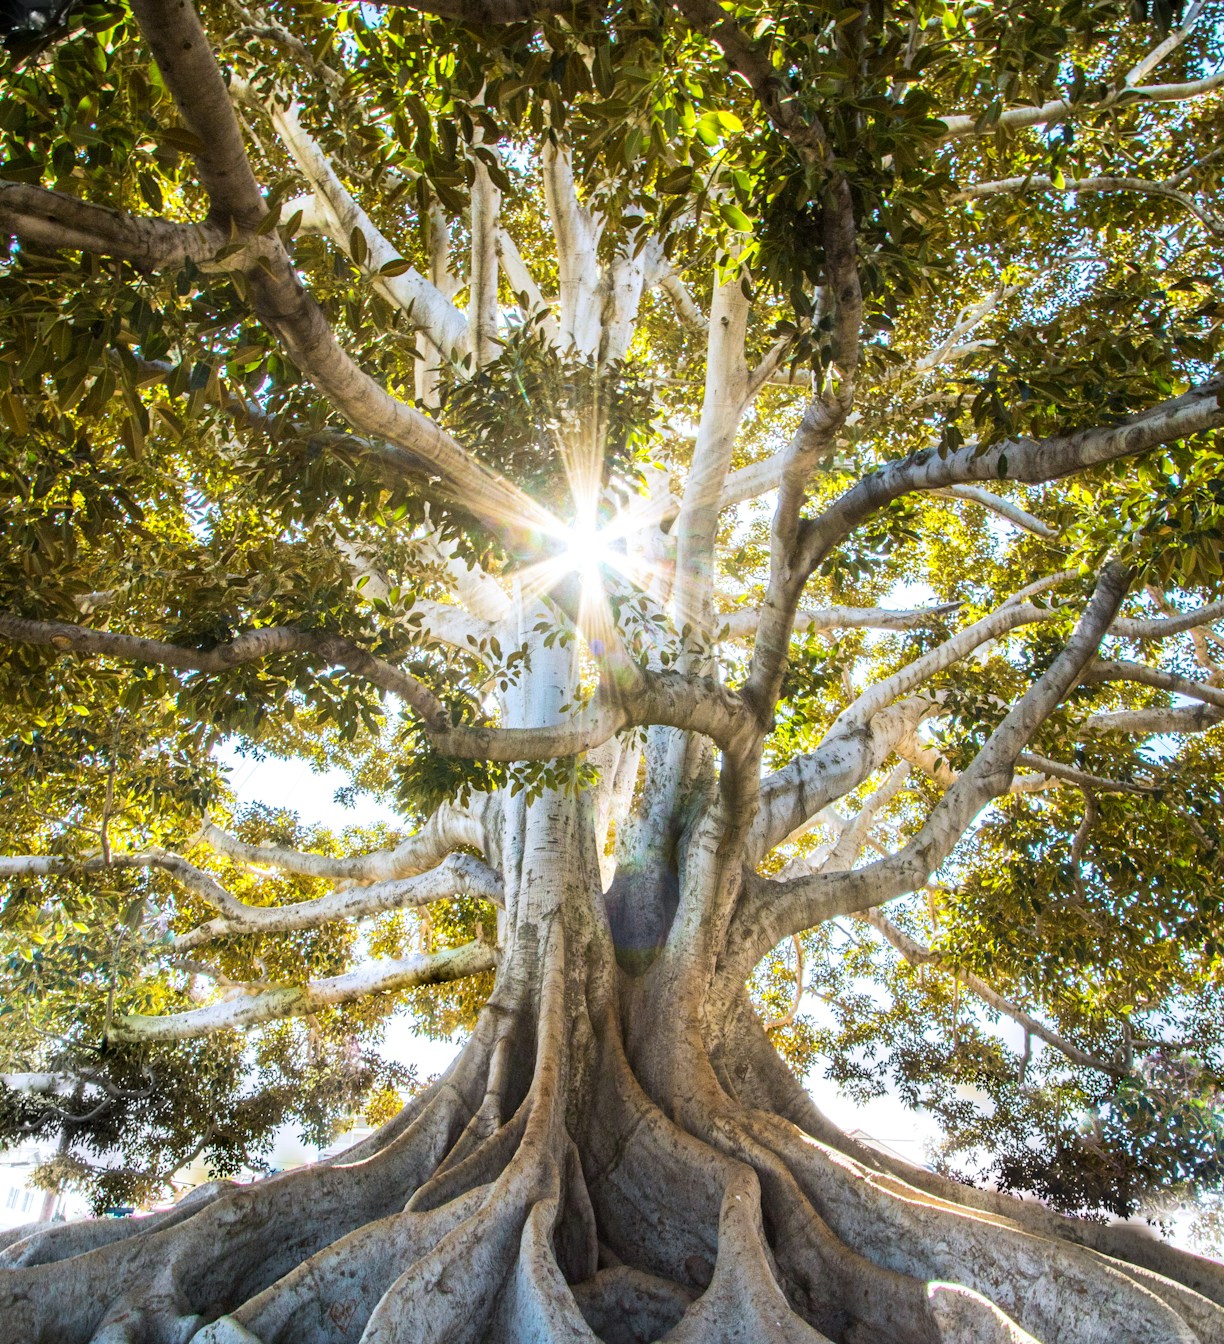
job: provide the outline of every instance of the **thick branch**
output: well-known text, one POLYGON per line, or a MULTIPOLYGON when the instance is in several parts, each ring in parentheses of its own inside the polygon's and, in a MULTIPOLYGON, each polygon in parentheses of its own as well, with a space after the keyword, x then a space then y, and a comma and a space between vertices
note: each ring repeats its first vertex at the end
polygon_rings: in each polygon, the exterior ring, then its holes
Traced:
POLYGON ((224 936, 247 934, 276 933, 315 928, 339 920, 355 920, 386 911, 416 907, 463 894, 477 896, 500 906, 504 901, 503 885, 493 870, 469 854, 450 855, 441 865, 419 876, 351 887, 287 907, 244 906, 241 914, 215 919, 174 938, 172 946, 175 952, 188 951, 224 936))
MULTIPOLYGON (((938 628, 960 607, 959 601, 911 609, 832 607, 798 612, 794 624, 794 633, 843 629, 864 628, 898 631, 904 630, 938 628)), ((725 614, 721 619, 726 630, 726 638, 735 640, 748 638, 753 634, 759 621, 759 610, 744 608, 725 614)))
POLYGON ((204 1007, 166 1016, 129 1015, 118 1018, 110 1029, 109 1039, 116 1043, 138 1043, 198 1038, 219 1030, 246 1028, 290 1017, 300 1017, 369 996, 462 979, 493 969, 498 961, 494 947, 474 941, 457 948, 395 960, 377 960, 348 973, 308 983, 299 987, 287 986, 237 998, 228 998, 204 1007))
POLYGON ((1219 601, 1195 610, 1161 618, 1148 619, 1118 617, 1111 628, 1110 634, 1123 638, 1134 640, 1159 640, 1224 619, 1224 601, 1219 601))
POLYGON ((934 447, 876 469, 855 484, 817 518, 805 524, 797 568, 805 579, 834 547, 866 519, 906 493, 1003 478, 1035 483, 1045 482, 1224 425, 1224 379, 1217 378, 1113 425, 1091 428, 1034 440, 1004 441, 981 453, 971 445, 942 457, 934 447))
POLYGON ((489 804, 488 795, 477 795, 470 809, 459 810, 448 804, 441 806, 418 831, 393 849, 344 858, 312 854, 277 845, 248 844, 207 823, 200 835, 215 851, 239 862, 258 867, 270 867, 308 877, 359 883, 380 882, 414 876, 434 868, 456 849, 462 847, 486 849, 486 833, 482 818, 477 810, 477 801, 489 804))
POLYGON ((32 184, 4 181, 0 183, 0 233, 17 236, 30 244, 55 249, 73 249, 121 258, 147 270, 176 269, 189 260, 197 263, 208 262, 228 238, 213 222, 202 225, 181 224, 161 219, 143 219, 32 184))
POLYGON ((1202 701, 1217 707, 1224 707, 1224 690, 1188 679, 1179 675, 1131 661, 1101 659, 1096 662, 1084 679, 1090 681, 1130 681, 1202 701))
POLYGON ((920 888, 950 853, 983 806, 1009 789, 1018 755, 1042 723, 1080 679, 1122 601, 1130 577, 1124 567, 1112 562, 1103 572, 1091 602, 1062 652, 999 724, 977 756, 938 803, 917 835, 897 854, 844 874, 818 875, 789 882, 763 883, 754 878, 736 919, 738 930, 728 946, 738 949, 727 959, 735 965, 729 974, 745 979, 755 962, 782 939, 831 917, 859 912, 920 888))
POLYGON ((359 233, 366 246, 362 268, 392 304, 411 314, 412 323, 426 334, 436 347, 452 355, 462 348, 467 336, 467 321, 449 299, 413 267, 393 277, 380 274, 383 266, 402 260, 398 251, 386 238, 344 186, 317 142, 302 126, 297 105, 270 109, 271 120, 314 192, 326 228, 335 243, 351 258, 354 234, 359 233))
POLYGON ((927 698, 914 698, 878 713, 866 723, 850 722, 829 733, 814 751, 800 755, 761 782, 759 809, 746 845, 746 862, 752 866, 837 799, 848 794, 869 778, 913 731, 922 718, 936 707, 927 698))
POLYGON ((1224 710, 1205 703, 1189 706, 1108 712, 1092 715, 1080 725, 1079 732, 1082 737, 1093 738, 1117 733, 1146 738, 1159 735, 1205 732, 1224 721, 1224 710))
POLYGON ((430 736, 440 753, 457 757, 505 762, 564 758, 595 749, 623 729, 638 726, 661 725, 687 730, 710 738, 731 757, 738 757, 755 732, 754 721, 741 697, 713 680, 668 671, 639 671, 637 684, 625 690, 610 685, 603 687, 589 706, 558 725, 524 728, 493 728, 465 727, 430 731, 430 736))

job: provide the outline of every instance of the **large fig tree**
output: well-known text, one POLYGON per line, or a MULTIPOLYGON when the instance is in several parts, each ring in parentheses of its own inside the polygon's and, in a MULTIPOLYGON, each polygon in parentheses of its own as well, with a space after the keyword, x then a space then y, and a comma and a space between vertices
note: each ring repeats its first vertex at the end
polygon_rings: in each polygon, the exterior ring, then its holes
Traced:
POLYGON ((377 1035, 405 999, 436 1033, 471 1027, 455 1064, 343 1157, 252 1183, 204 1185, 165 1214, 30 1228, 10 1237, 0 1270, 0 1339, 9 1344, 601 1340, 1184 1344, 1224 1340, 1224 1269, 1150 1238, 909 1166, 836 1130, 795 1078, 821 1052, 840 1081, 939 1107, 961 1146, 995 1147, 994 1185, 1041 1191, 1068 1209, 1128 1208, 1151 1187, 1218 1183, 1221 947, 1221 491, 1224 10, 1216 0, 1147 9, 1116 0, 723 4, 715 0, 394 0, 359 3, 132 0, 23 23, 5 59, 0 272, 0 548, 5 1135, 59 1136, 57 1176, 90 1182, 97 1201, 150 1190, 193 1153, 232 1171, 284 1117, 326 1128, 373 1090, 384 1112, 402 1080, 377 1057, 377 1035), (355 826, 339 837, 298 827, 292 808, 237 809, 219 751, 274 752, 349 771, 355 826), (398 807, 402 833, 362 822, 371 796, 398 807))

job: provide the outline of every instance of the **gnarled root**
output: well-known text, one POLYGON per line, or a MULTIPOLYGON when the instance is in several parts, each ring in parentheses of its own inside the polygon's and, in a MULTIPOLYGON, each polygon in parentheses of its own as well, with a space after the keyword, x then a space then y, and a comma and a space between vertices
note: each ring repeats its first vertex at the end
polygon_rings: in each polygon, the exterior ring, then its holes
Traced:
POLYGON ((1224 1344, 1224 1310, 1193 1287, 1194 1263, 1179 1283, 1079 1244, 1047 1210, 977 1193, 892 1163, 840 1136, 754 1044, 729 1043, 714 1060, 677 1051, 663 1071, 658 1051, 645 1073, 664 1105, 647 1095, 629 1061, 606 975, 588 941, 572 956, 559 920, 538 949, 538 969, 495 998, 453 1070, 393 1122, 340 1159, 247 1186, 215 1185, 154 1220, 76 1224, 27 1237, 0 1255, 0 1344, 481 1344, 643 1344, 665 1338, 675 1344, 1101 1344, 1224 1344))

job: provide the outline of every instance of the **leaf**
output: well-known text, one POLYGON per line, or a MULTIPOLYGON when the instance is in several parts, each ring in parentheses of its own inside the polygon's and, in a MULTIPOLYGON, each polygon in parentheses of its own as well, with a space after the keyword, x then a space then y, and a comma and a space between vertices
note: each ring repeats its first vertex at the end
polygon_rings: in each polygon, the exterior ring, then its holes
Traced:
POLYGON ((398 256, 383 264, 379 269, 378 274, 385 277, 393 277, 402 275, 413 269, 412 262, 398 256))
POLYGON ((682 167, 672 171, 659 182, 658 189, 661 193, 678 195, 686 193, 692 184, 694 176, 694 171, 692 167, 682 167))
POLYGON ((204 141, 194 133, 184 127, 162 128, 158 133, 161 142, 174 150, 194 155, 198 155, 204 152, 206 148, 204 141))
POLYGON ((351 231, 349 243, 349 253, 354 263, 358 266, 363 266, 369 254, 368 244, 364 234, 359 226, 355 226, 351 231))
POLYGON ((753 223, 740 207, 732 203, 722 203, 718 208, 718 212, 723 221, 731 228, 741 232, 750 233, 753 229, 753 223))

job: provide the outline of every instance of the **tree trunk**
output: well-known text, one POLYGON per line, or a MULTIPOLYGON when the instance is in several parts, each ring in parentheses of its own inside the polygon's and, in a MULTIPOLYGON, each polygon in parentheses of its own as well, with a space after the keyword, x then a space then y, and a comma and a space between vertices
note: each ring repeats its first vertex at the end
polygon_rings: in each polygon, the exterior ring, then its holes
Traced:
POLYGON ((675 908, 676 875, 622 877, 604 904, 588 798, 549 794, 528 804, 519 793, 518 843, 507 846, 506 948, 495 989, 469 1041, 447 1074, 374 1135, 338 1159, 243 1186, 216 1182, 155 1219, 90 1221, 37 1231, 4 1250, 0 1297, 2 1343, 321 1344, 489 1341, 838 1341, 844 1344, 1019 1341, 1189 1344, 1224 1339, 1224 1271, 1217 1264, 1056 1216, 1038 1206, 963 1188, 865 1149, 831 1127, 788 1073, 742 994, 716 1030, 702 1020, 698 958, 672 946, 652 960, 640 945, 640 930, 675 908), (607 908, 639 945, 615 947, 607 908))

